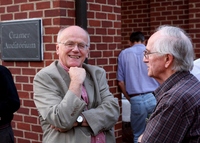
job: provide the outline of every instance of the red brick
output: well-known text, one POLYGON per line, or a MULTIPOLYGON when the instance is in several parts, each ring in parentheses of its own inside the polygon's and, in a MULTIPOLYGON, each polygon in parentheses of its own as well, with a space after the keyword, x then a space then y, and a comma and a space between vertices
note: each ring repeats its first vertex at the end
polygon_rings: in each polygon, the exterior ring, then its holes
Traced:
POLYGON ((28 16, 27 12, 21 12, 19 13, 14 13, 14 18, 17 19, 26 19, 28 16))
POLYGON ((12 4, 12 0, 1 0, 1 3, 0 4, 3 5, 11 5, 12 4))
MULTIPOLYGON (((25 108, 21 106, 19 110, 18 109, 17 113, 21 113, 24 114, 29 115, 29 109, 25 108)), ((23 105, 22 103, 21 105, 23 105)))
POLYGON ((20 76, 16 76, 16 82, 23 83, 27 83, 28 81, 28 77, 20 76))
POLYGON ((21 7, 21 11, 23 11, 34 10, 34 3, 27 3, 29 4, 25 3, 27 4, 22 4, 21 7))
POLYGON ((96 20, 91 20, 88 22, 91 27, 96 26, 94 27, 99 27, 101 24, 101 22, 96 20))
POLYGON ((36 73, 35 68, 23 68, 22 71, 22 75, 35 75, 35 71, 36 73))
POLYGON ((18 129, 22 129, 26 131, 30 131, 30 124, 24 123, 17 123, 17 127, 18 129))
POLYGON ((45 15, 43 16, 48 17, 61 16, 66 16, 66 10, 64 9, 47 9, 49 10, 45 10, 45 15))
POLYGON ((35 104, 33 100, 23 100, 24 102, 23 101, 24 105, 24 106, 29 107, 35 107, 35 104))
POLYGON ((107 15, 106 13, 97 13, 96 16, 97 19, 106 19, 107 15))
POLYGON ((100 11, 100 5, 93 4, 89 4, 88 7, 89 10, 100 11))
POLYGON ((45 1, 47 2, 43 1, 43 2, 41 1, 37 3, 36 4, 36 8, 37 10, 42 9, 49 9, 50 7, 51 2, 49 1, 45 1))
POLYGON ((13 6, 8 6, 7 8, 7 12, 15 12, 19 11, 19 5, 15 5, 13 6))
POLYGON ((28 1, 26 0, 14 0, 14 4, 25 3, 28 1))
POLYGON ((109 6, 103 5, 102 6, 102 11, 105 12, 112 12, 113 10, 113 6, 107 5, 109 6))
POLYGON ((109 62, 108 61, 107 59, 104 59, 100 58, 102 59, 97 59, 97 65, 105 65, 109 62))
POLYGON ((39 118, 36 117, 24 116, 24 121, 28 123, 35 124, 37 124, 37 119, 39 118))
POLYGON ((29 14, 30 18, 39 18, 43 17, 43 11, 31 11, 29 14))
POLYGON ((35 132, 41 133, 42 135, 42 130, 41 125, 32 125, 32 130, 35 132))
POLYGON ((19 143, 32 143, 30 139, 26 139, 25 137, 23 138, 17 138, 16 142, 19 143))
POLYGON ((1 16, 1 21, 13 20, 13 14, 1 14, 1 15, 0 18, 1 16))
POLYGON ((25 91, 33 91, 33 87, 32 83, 30 84, 25 84, 22 86, 25 91))

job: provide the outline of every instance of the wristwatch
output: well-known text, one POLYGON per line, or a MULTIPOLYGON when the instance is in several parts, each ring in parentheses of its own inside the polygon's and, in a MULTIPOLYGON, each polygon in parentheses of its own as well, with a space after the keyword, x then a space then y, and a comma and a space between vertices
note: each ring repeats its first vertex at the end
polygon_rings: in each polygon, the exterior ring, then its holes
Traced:
POLYGON ((79 115, 81 116, 78 116, 77 120, 78 124, 78 126, 82 126, 81 125, 83 121, 83 116, 79 115))

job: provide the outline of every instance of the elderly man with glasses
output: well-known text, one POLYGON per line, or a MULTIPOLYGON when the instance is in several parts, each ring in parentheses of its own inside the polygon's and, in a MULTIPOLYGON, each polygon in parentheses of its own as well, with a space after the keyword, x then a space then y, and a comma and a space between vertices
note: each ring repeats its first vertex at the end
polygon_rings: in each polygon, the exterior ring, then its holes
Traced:
POLYGON ((69 27, 61 29, 58 34, 56 47, 56 51, 60 59, 54 61, 53 63, 39 71, 36 75, 33 82, 34 88, 34 101, 39 112, 39 118, 42 126, 43 134, 43 143, 115 143, 114 129, 113 128, 117 121, 120 113, 118 101, 109 90, 109 87, 107 83, 106 74, 105 70, 97 66, 86 64, 84 62, 89 53, 90 39, 88 34, 85 30, 78 26, 69 26, 69 27))
POLYGON ((146 50, 144 53, 144 61, 148 67, 148 75, 156 79, 160 83, 160 87, 159 87, 153 92, 157 100, 157 105, 148 122, 145 130, 142 137, 141 143, 200 143, 200 82, 190 72, 193 67, 193 63, 194 55, 192 43, 190 39, 187 35, 183 29, 177 27, 169 26, 160 26, 157 30, 149 39, 147 45, 146 50))
POLYGON ((143 132, 145 128, 146 124, 146 120, 153 111, 156 105, 156 100, 152 92, 159 86, 157 82, 152 78, 147 76, 147 67, 145 63, 143 61, 143 52, 146 48, 144 44, 145 40, 145 38, 142 32, 138 31, 137 32, 133 32, 130 36, 130 47, 126 49, 122 50, 118 58, 118 72, 117 74, 118 84, 122 92, 127 99, 130 103, 131 107, 131 113, 130 120, 133 133, 133 143, 137 143, 138 138, 143 132))

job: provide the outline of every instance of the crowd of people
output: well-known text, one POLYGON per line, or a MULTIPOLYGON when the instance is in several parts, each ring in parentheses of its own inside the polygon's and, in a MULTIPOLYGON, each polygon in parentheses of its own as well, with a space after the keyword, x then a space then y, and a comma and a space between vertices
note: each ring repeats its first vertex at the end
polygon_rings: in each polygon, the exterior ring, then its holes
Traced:
MULTIPOLYGON (((130 38, 130 47, 121 51, 118 58, 117 78, 120 89, 131 105, 131 114, 130 118, 133 135, 133 143, 196 143, 200 142, 200 65, 200 59, 195 60, 193 45, 189 36, 184 30, 178 27, 163 25, 158 28, 153 35, 150 36, 147 43, 145 43, 145 37, 142 32, 138 31, 131 33, 130 38)), ((120 108, 118 99, 110 92, 106 77, 106 71, 98 66, 87 64, 84 62, 88 57, 90 49, 90 37, 87 31, 80 27, 74 25, 60 29, 57 36, 56 51, 58 56, 58 60, 53 61, 50 65, 41 69, 35 76, 33 82, 34 102, 38 111, 40 122, 43 133, 42 143, 115 143, 114 127, 118 120, 120 115, 120 108)), ((3 66, 0 66, 0 87, 1 92, 0 113, 0 132, 1 142, 6 143, 14 143, 14 136, 11 124, 13 118, 13 114, 20 108, 20 100, 10 70, 3 66)))

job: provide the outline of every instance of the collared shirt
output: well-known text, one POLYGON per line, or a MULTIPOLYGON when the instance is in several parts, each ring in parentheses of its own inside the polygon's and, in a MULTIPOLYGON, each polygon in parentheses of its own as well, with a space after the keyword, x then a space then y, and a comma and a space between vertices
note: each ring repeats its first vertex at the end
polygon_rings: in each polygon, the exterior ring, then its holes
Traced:
POLYGON ((157 100, 157 104, 156 108, 154 112, 151 116, 147 124, 141 143, 200 143, 200 82, 189 72, 176 72, 163 83, 154 93, 157 100))
POLYGON ((118 58, 118 64, 117 79, 118 81, 122 81, 124 82, 126 87, 126 92, 127 90, 128 94, 134 94, 150 92, 154 91, 158 86, 159 84, 152 78, 148 76, 147 71, 147 66, 143 61, 144 53, 143 53, 146 48, 144 44, 135 44, 135 45, 122 51, 121 52, 118 58))

